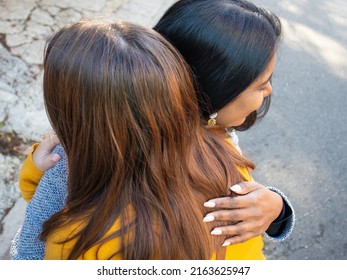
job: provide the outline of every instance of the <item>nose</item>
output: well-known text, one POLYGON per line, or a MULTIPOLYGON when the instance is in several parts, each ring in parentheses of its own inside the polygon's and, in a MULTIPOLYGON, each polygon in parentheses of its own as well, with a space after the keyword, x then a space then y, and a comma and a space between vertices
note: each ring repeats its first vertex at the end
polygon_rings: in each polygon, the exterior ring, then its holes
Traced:
POLYGON ((271 82, 269 82, 266 88, 263 92, 263 96, 264 98, 268 96, 272 93, 272 86, 271 82))

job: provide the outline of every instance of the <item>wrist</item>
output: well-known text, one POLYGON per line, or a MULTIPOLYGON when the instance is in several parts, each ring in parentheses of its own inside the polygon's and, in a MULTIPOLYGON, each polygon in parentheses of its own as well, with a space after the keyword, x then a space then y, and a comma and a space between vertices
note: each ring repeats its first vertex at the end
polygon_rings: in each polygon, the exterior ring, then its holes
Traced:
POLYGON ((275 221, 281 214, 283 210, 284 206, 284 202, 281 196, 277 193, 270 190, 272 194, 273 198, 273 204, 275 207, 274 206, 273 217, 273 221, 275 221))

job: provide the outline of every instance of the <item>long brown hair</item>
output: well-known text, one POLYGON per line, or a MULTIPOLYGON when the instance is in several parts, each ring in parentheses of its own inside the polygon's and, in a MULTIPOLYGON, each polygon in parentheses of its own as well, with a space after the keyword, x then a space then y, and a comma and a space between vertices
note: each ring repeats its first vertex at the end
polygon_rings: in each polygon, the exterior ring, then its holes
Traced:
POLYGON ((210 237, 210 226, 201 221, 206 213, 203 204, 206 200, 226 194, 229 186, 242 180, 235 166, 252 166, 250 162, 242 159, 226 141, 224 132, 217 129, 208 130, 203 126, 189 70, 179 53, 160 35, 154 31, 126 22, 109 23, 90 21, 81 21, 62 28, 52 37, 46 49, 44 64, 44 98, 48 115, 53 127, 61 141, 67 156, 69 172, 67 202, 65 208, 44 223, 41 239, 44 240, 58 228, 79 221, 85 221, 85 226, 72 237, 77 239, 68 259, 75 259, 81 256, 91 247, 117 237, 121 237, 121 250, 114 249, 114 255, 121 254, 124 259, 208 259, 225 238, 210 237), (117 219, 122 222, 120 229, 110 235, 106 235, 117 219))

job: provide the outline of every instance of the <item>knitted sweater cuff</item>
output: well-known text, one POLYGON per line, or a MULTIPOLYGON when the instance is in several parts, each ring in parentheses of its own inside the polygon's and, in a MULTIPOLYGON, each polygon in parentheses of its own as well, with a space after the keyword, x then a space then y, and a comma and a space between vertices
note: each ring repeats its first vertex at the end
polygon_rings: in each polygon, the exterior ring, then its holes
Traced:
POLYGON ((268 189, 280 195, 282 198, 284 202, 289 207, 289 211, 293 212, 292 213, 288 218, 283 221, 284 225, 283 224, 283 229, 280 234, 275 236, 271 236, 266 233, 266 231, 264 235, 270 240, 276 242, 281 242, 288 238, 292 232, 295 224, 295 214, 294 209, 288 198, 281 191, 276 188, 272 186, 268 186, 268 189))

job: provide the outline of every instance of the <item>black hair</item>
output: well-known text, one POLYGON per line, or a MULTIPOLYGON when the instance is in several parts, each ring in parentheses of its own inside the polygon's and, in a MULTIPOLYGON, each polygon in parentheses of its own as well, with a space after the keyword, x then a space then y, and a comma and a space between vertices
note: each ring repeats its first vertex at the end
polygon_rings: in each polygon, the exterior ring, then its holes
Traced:
MULTIPOLYGON (((180 0, 170 7, 156 25, 154 29, 167 38, 180 52, 191 67, 196 79, 196 88, 198 96, 200 110, 204 118, 207 118, 210 114, 219 110, 239 96, 266 68, 277 49, 281 34, 281 24, 279 19, 275 14, 248 1, 240 0, 180 0)), ((270 105, 270 94, 258 110, 247 117, 245 123, 235 129, 244 130, 253 125, 256 119, 265 115, 270 105)))

